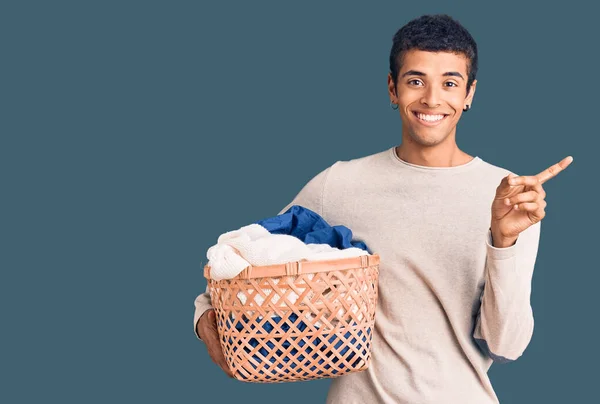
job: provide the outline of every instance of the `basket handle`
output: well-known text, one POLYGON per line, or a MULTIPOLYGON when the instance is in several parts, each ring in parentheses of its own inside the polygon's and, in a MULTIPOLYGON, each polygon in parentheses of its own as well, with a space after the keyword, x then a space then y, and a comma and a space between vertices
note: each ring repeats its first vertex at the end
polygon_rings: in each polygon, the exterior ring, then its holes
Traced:
MULTIPOLYGON (((371 255, 365 255, 354 257, 341 258, 328 260, 310 261, 303 260, 264 266, 248 266, 232 279, 243 279, 245 280, 253 278, 287 276, 296 276, 301 274, 322 272, 360 268, 364 268, 379 264, 381 258, 376 252, 371 255)), ((210 280, 210 265, 204 266, 204 277, 210 280)))

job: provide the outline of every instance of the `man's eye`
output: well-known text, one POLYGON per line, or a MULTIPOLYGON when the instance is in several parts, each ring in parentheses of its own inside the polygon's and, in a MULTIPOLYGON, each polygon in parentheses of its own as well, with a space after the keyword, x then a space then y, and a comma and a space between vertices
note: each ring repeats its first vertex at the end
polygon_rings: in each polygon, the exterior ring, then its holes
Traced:
POLYGON ((447 82, 447 84, 452 84, 451 88, 452 87, 457 87, 456 83, 452 82, 447 82))
POLYGON ((420 82, 420 80, 416 79, 412 79, 414 80, 411 80, 407 83, 410 84, 414 82, 420 82))

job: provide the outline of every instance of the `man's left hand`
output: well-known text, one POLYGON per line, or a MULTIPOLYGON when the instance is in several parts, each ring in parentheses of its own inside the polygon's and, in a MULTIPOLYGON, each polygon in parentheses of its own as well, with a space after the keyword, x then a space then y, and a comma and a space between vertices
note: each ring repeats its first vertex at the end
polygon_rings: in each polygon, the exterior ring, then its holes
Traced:
POLYGON ((545 218, 545 208, 547 204, 545 200, 546 193, 541 185, 555 176, 571 164, 573 158, 569 156, 534 176, 517 176, 512 173, 503 178, 496 191, 496 195, 492 204, 491 227, 493 246, 502 248, 513 245, 521 232, 545 218))

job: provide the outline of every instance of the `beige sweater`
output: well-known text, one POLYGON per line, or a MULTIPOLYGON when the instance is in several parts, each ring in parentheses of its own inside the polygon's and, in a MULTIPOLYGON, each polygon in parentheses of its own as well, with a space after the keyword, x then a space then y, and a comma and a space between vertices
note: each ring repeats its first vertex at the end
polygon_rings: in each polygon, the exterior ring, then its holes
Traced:
MULTIPOLYGON (((411 164, 400 159, 393 148, 351 161, 338 161, 311 179, 279 215, 296 203, 317 212, 331 225, 345 225, 351 229, 355 240, 364 241, 369 248, 380 255, 379 296, 375 319, 371 364, 367 370, 332 379, 326 403, 345 404, 383 403, 398 404, 482 404, 499 402, 486 373, 493 362, 503 363, 515 360, 522 355, 532 336, 534 321, 530 304, 531 286, 540 233, 540 222, 521 233, 514 245, 506 248, 493 248, 490 231, 491 207, 497 185, 510 171, 490 164, 477 157, 463 165, 452 167, 428 167, 411 164)), ((201 314, 211 307, 208 290, 195 299, 194 329, 201 314)))

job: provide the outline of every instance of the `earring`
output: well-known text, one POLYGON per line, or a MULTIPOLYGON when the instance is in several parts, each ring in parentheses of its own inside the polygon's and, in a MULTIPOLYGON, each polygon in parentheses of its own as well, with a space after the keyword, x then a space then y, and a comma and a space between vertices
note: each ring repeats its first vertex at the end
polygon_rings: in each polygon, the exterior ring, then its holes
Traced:
POLYGON ((466 108, 462 110, 466 112, 467 111, 471 108, 470 107, 469 105, 466 105, 466 108))
POLYGON ((398 104, 392 103, 390 100, 390 106, 393 110, 397 110, 398 108, 398 104))

